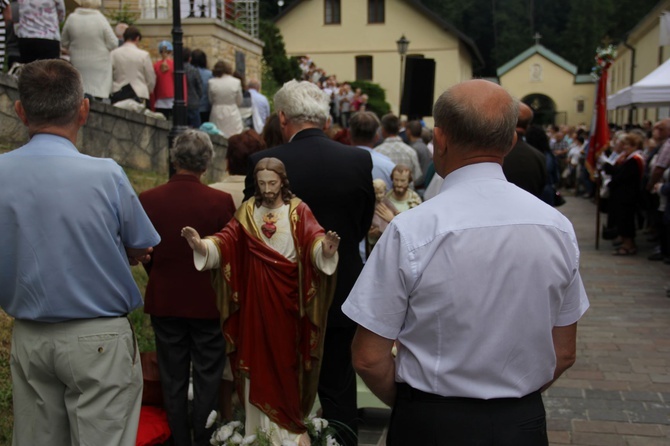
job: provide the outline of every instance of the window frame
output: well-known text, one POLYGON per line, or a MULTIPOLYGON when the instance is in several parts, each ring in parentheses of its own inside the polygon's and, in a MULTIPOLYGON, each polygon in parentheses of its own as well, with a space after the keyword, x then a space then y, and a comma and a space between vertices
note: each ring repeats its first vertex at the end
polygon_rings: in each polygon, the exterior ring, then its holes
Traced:
POLYGON ((355 58, 355 73, 356 81, 373 81, 374 77, 373 62, 373 55, 356 55, 355 58), (367 72, 369 72, 369 79, 359 75, 364 69, 367 72), (366 64, 369 63, 369 65, 365 67, 362 65, 365 61, 366 64), (359 65, 360 61, 361 65, 359 65))
POLYGON ((385 0, 368 0, 368 8, 367 6, 368 19, 367 24, 385 24, 385 0), (381 15, 381 19, 377 20, 379 15, 381 15), (373 8, 375 15, 373 18, 373 8))
POLYGON ((341 24, 341 0, 324 0, 324 25, 337 25, 341 24), (330 14, 330 22, 329 19, 329 12, 330 14), (335 7, 336 8, 336 15, 335 12, 335 7))

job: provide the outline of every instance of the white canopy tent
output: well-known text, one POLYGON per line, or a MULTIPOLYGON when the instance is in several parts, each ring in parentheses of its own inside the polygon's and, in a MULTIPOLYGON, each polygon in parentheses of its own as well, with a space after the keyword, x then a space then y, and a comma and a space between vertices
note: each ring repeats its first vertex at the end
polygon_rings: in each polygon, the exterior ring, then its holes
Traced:
POLYGON ((650 107, 660 107, 670 105, 670 58, 649 74, 639 81, 631 86, 627 87, 608 97, 607 108, 613 110, 618 108, 635 106, 650 107))

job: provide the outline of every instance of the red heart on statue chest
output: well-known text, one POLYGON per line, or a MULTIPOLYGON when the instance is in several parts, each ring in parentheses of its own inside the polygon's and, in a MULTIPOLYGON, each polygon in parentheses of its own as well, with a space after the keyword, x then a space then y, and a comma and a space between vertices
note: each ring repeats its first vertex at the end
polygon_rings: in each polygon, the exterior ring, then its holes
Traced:
POLYGON ((265 237, 270 238, 271 238, 274 233, 275 233, 277 229, 275 225, 266 223, 261 226, 261 230, 265 237))

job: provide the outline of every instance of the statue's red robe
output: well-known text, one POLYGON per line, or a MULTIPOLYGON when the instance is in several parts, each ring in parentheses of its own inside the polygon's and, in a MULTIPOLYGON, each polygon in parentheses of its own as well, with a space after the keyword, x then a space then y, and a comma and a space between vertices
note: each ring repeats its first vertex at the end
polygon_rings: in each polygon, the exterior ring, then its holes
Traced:
POLYGON ((327 312, 333 296, 335 277, 326 275, 317 270, 312 259, 313 247, 324 238, 324 231, 306 205, 296 198, 291 199, 289 215, 298 261, 293 263, 264 243, 254 222, 254 198, 244 202, 237 212, 234 219, 220 232, 211 237, 218 247, 221 261, 215 277, 222 327, 233 372, 237 376, 241 375, 250 379, 249 401, 257 407, 282 428, 298 433, 305 431, 304 420, 309 414, 315 400, 322 355, 327 312))

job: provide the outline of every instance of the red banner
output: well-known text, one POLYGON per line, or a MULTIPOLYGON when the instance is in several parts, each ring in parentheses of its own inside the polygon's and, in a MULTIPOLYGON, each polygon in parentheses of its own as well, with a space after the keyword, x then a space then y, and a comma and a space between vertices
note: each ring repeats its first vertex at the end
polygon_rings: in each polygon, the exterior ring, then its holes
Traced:
POLYGON ((593 180, 596 172, 596 163, 602 151, 608 146, 610 139, 610 135, 607 117, 607 69, 604 69, 598 81, 596 105, 596 116, 595 125, 590 140, 586 163, 586 167, 593 180))

